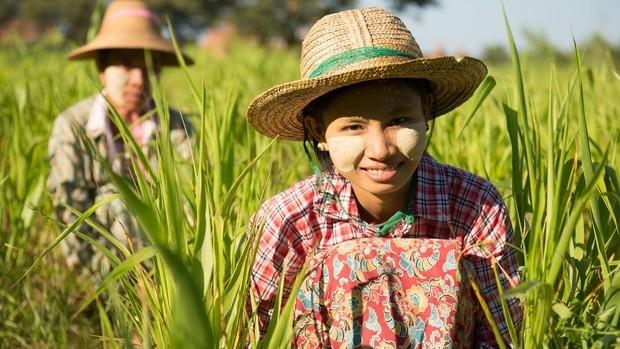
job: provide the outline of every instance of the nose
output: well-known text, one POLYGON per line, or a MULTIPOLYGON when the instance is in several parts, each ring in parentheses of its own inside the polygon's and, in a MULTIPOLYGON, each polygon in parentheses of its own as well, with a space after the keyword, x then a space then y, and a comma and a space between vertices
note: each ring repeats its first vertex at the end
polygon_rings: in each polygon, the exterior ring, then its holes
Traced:
POLYGON ((373 130, 367 134, 365 152, 367 157, 374 160, 380 161, 385 159, 391 155, 393 148, 393 143, 390 138, 388 131, 382 128, 378 128, 373 130))

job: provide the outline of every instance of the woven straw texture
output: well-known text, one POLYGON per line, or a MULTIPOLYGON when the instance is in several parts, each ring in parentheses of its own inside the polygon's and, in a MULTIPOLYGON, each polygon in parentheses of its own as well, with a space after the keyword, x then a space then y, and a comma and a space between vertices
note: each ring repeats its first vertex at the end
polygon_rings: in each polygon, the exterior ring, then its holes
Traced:
MULTIPOLYGON (((149 10, 145 2, 137 0, 114 0, 108 5, 98 33, 92 41, 70 52, 67 57, 72 60, 96 58, 99 50, 110 49, 145 49, 160 53, 159 57, 161 65, 170 65, 175 66, 179 65, 173 44, 161 37, 161 25, 159 17, 149 10)), ((193 60, 188 56, 182 53, 186 64, 192 64, 193 60)))
POLYGON ((302 44, 300 67, 302 79, 275 86, 258 96, 249 107, 247 117, 249 123, 261 133, 273 138, 278 137, 288 140, 303 140, 302 110, 313 100, 333 90, 360 82, 378 79, 403 78, 421 78, 429 80, 435 100, 432 118, 440 116, 459 106, 470 97, 486 75, 487 69, 481 61, 470 57, 449 57, 423 58, 423 54, 413 36, 401 20, 388 11, 373 7, 339 12, 323 17, 310 29, 302 44))

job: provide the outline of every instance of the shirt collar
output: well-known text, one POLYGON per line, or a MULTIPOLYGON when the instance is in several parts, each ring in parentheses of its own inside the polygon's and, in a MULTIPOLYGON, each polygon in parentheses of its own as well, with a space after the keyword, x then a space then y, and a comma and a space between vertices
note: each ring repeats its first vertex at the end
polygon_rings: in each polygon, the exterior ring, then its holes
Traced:
MULTIPOLYGON (((105 98, 106 92, 105 89, 96 96, 93 104, 85 127, 87 135, 92 139, 95 139, 104 134, 110 139, 112 138, 112 128, 109 119, 109 111, 106 99, 105 98)), ((156 114, 155 114, 143 122, 150 131, 151 133, 155 130, 159 130, 159 120, 156 114)))
MULTIPOLYGON (((414 216, 432 220, 443 221, 449 221, 449 210, 448 181, 443 167, 434 158, 425 152, 417 169, 417 186, 413 201, 409 207, 414 211, 414 216)), ((314 199, 315 210, 327 217, 340 220, 359 219, 359 212, 350 182, 335 170, 321 172, 323 177, 319 182, 320 188, 314 199)))
POLYGON ((108 110, 106 102, 103 93, 96 96, 93 104, 91 108, 89 116, 85 127, 87 135, 94 139, 101 135, 106 133, 110 128, 107 121, 108 117, 108 110))
POLYGON ((319 180, 320 189, 314 199, 314 207, 316 211, 328 217, 339 220, 347 220, 351 218, 359 219, 359 212, 354 198, 354 194, 350 182, 336 171, 334 167, 331 170, 322 172, 322 176, 319 180))

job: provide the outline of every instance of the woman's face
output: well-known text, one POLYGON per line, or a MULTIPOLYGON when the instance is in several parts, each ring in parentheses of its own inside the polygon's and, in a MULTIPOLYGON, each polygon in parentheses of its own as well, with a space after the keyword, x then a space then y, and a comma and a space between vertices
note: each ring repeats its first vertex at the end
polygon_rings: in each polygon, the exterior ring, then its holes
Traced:
POLYGON ((406 80, 387 80, 383 81, 371 81, 349 86, 337 91, 333 97, 318 110, 324 130, 315 122, 311 121, 309 125, 312 133, 329 153, 332 161, 337 170, 351 182, 358 200, 368 195, 379 197, 390 194, 406 195, 411 178, 417 167, 425 147, 426 116, 430 99, 422 103, 420 93, 406 80))
POLYGON ((144 55, 143 50, 109 50, 100 61, 100 79, 105 88, 107 97, 121 115, 125 116, 135 112, 140 113, 144 112, 148 102, 151 97, 144 55))

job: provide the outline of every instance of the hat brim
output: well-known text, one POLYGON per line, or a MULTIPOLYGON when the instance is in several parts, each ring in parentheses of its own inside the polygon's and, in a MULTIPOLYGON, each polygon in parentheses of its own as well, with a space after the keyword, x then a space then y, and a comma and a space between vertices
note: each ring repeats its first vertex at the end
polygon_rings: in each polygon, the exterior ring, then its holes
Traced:
POLYGON ((480 60, 470 57, 438 57, 414 59, 403 62, 371 67, 361 67, 357 69, 316 78, 299 80, 275 86, 258 96, 249 106, 247 116, 248 122, 261 133, 272 138, 278 137, 285 140, 303 140, 303 109, 314 100, 323 95, 339 88, 361 82, 380 79, 406 78, 417 79, 427 79, 431 84, 431 88, 434 98, 434 107, 430 118, 434 118, 447 113, 460 105, 470 98, 486 75, 487 71, 486 66, 480 60))
MULTIPOLYGON (((160 64, 167 66, 178 66, 180 65, 173 45, 165 41, 158 37, 154 36, 147 38, 134 36, 134 40, 131 35, 127 35, 121 40, 115 37, 96 37, 89 43, 75 49, 68 54, 67 58, 71 60, 94 59, 98 58, 98 52, 102 50, 115 49, 143 49, 161 53, 160 64)), ((181 54, 186 65, 190 65, 194 63, 193 59, 184 53, 181 54)))

